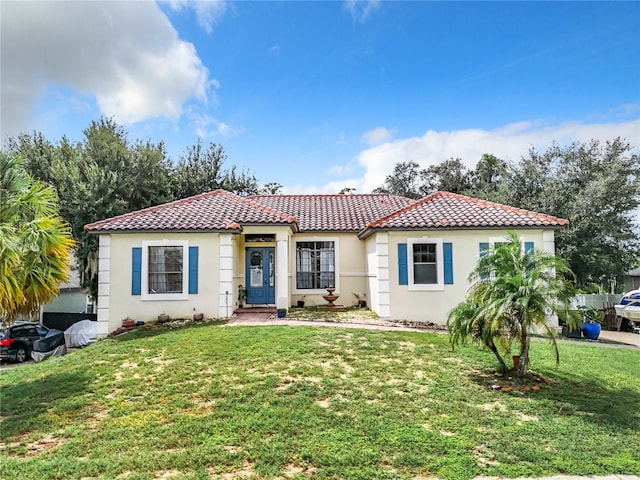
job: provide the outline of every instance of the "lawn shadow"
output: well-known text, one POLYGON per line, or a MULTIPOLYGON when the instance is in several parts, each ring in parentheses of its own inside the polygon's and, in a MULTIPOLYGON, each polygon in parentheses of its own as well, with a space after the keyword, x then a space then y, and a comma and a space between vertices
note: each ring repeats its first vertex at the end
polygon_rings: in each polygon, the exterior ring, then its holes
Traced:
MULTIPOLYGON (((496 392, 511 395, 523 395, 532 401, 553 401, 557 406, 556 414, 561 416, 566 415, 578 415, 594 423, 635 431, 640 430, 640 412, 637 407, 640 403, 640 392, 629 387, 621 386, 613 388, 607 383, 594 378, 562 372, 544 372, 545 378, 549 380, 549 384, 541 382, 538 389, 524 391, 523 386, 526 382, 520 382, 514 377, 513 388, 508 392, 496 392)), ((475 373, 468 376, 472 380, 483 387, 490 388, 494 374, 485 374, 475 373)))
POLYGON ((9 440, 13 436, 32 430, 43 429, 45 433, 51 430, 50 420, 41 420, 46 417, 52 417, 51 413, 59 403, 63 403, 67 400, 80 397, 86 391, 90 378, 87 373, 78 371, 46 375, 42 377, 26 379, 19 382, 2 387, 1 416, 0 428, 4 442, 9 440))

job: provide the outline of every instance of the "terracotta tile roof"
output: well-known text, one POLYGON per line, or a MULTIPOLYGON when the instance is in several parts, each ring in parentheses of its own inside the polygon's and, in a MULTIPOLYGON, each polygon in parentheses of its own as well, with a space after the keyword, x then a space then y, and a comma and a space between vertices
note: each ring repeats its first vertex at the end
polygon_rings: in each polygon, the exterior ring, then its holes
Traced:
POLYGON ((305 195, 257 195, 244 198, 223 190, 218 190, 85 225, 86 230, 98 232, 155 231, 219 231, 240 232, 243 225, 290 225, 297 232, 358 232, 359 238, 365 238, 376 230, 398 230, 479 228, 556 227, 568 224, 567 220, 461 195, 444 192, 438 192, 416 201, 408 198, 387 194, 305 195))
POLYGON ((297 218, 301 232, 340 231, 347 232, 351 231, 356 232, 365 228, 369 223, 386 216, 402 208, 412 204, 414 200, 404 197, 388 194, 347 194, 319 195, 257 195, 249 197, 250 200, 270 208, 280 211, 297 218))
POLYGON ((223 190, 217 190, 118 216, 86 225, 85 229, 98 232, 105 231, 240 231, 241 225, 254 224, 296 224, 296 219, 292 217, 257 203, 223 190))
POLYGON ((361 232, 360 237, 365 238, 374 230, 435 229, 470 228, 558 227, 569 224, 568 220, 457 194, 446 192, 436 192, 368 225, 366 232, 361 232))

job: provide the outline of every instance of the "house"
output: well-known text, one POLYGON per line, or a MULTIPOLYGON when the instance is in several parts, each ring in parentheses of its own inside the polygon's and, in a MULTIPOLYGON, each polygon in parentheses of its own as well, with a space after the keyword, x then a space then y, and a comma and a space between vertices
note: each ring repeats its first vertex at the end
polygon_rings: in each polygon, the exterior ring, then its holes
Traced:
POLYGON ((626 292, 634 290, 640 289, 640 267, 630 270, 626 275, 624 285, 625 283, 624 291, 626 292))
POLYGON ((323 305, 327 287, 333 286, 339 298, 335 303, 348 305, 356 303, 356 294, 366 297, 368 306, 383 318, 444 324, 449 310, 464 298, 468 285, 467 278, 482 253, 495 243, 503 241, 507 229, 517 231, 525 249, 537 247, 554 253, 554 230, 568 224, 567 220, 447 192, 438 192, 418 200, 387 194, 305 195, 257 195, 244 198, 222 190, 218 190, 85 225, 88 231, 99 236, 98 328, 101 336, 118 328, 125 317, 148 321, 164 313, 173 317, 187 317, 198 311, 209 317, 229 317, 238 304, 238 291, 247 288, 247 305, 267 305, 284 309, 304 298, 306 305, 323 305))
POLYGON ((91 297, 82 286, 81 275, 77 268, 77 263, 75 253, 72 253, 72 257, 71 262, 68 268, 68 280, 60 284, 60 289, 59 294, 41 307, 39 320, 43 325, 60 330, 64 330, 77 321, 85 319, 95 319, 94 308, 94 303, 91 297))

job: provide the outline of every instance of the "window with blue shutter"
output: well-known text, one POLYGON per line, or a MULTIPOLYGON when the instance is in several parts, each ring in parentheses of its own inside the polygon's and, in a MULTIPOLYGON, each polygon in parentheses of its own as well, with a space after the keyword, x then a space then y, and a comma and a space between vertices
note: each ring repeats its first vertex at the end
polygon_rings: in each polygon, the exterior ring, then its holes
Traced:
POLYGON ((399 243, 398 246, 398 271, 399 285, 408 285, 408 272, 407 249, 407 243, 399 243))
POLYGON ((142 266, 142 248, 138 247, 132 247, 132 269, 131 292, 132 295, 141 295, 142 266))
MULTIPOLYGON (((480 258, 482 258, 488 254, 489 250, 489 243, 487 242, 481 242, 479 245, 479 252, 480 258)), ((486 280, 490 277, 487 275, 481 275, 481 280, 486 280)))
POLYGON ((198 246, 189 246, 189 266, 188 289, 188 294, 198 294, 198 246))
POLYGON ((524 249, 526 254, 530 254, 533 253, 534 247, 534 242, 525 242, 524 247, 526 248, 524 249))
POLYGON ((452 242, 445 242, 441 245, 443 245, 444 283, 449 285, 453 284, 453 269, 452 246, 452 242))

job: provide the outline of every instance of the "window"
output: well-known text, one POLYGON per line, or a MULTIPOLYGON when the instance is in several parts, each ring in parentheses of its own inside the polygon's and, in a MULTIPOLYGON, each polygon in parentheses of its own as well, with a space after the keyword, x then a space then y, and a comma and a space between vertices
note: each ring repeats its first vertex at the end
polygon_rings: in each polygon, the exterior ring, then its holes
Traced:
POLYGON ((436 244, 430 243, 423 244, 413 244, 413 259, 414 281, 415 284, 438 284, 436 253, 436 244))
POLYGON ((142 241, 141 278, 141 292, 143 300, 182 300, 188 298, 189 256, 189 249, 187 241, 174 240, 142 241))
POLYGON ((336 241, 302 241, 296 243, 296 288, 300 290, 325 289, 331 286, 336 286, 335 262, 336 256, 336 241))
POLYGON ((444 290, 444 275, 443 244, 442 239, 424 238, 414 238, 407 241, 408 250, 407 253, 408 258, 409 290, 444 290))
POLYGON ((148 277, 149 294, 183 293, 183 248, 180 246, 150 246, 148 252, 148 277))

